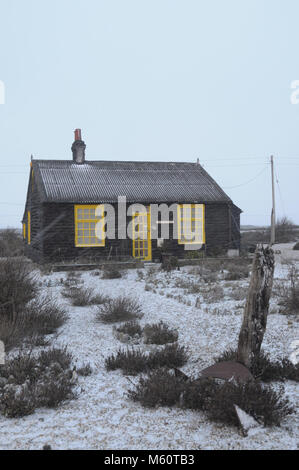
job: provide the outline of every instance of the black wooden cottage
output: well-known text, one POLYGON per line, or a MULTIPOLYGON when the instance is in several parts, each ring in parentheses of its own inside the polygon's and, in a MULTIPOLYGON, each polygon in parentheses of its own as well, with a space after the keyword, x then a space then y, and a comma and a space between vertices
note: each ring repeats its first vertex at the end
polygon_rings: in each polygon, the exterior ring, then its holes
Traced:
POLYGON ((81 130, 76 130, 72 148, 73 160, 32 160, 25 209, 23 219, 23 235, 25 242, 27 256, 38 262, 72 260, 80 258, 109 259, 124 257, 133 257, 148 260, 159 259, 163 242, 161 230, 163 224, 168 224, 170 240, 164 241, 168 251, 179 257, 186 256, 186 250, 238 250, 240 246, 240 210, 202 167, 199 163, 134 162, 116 161, 85 161, 85 144, 81 138, 81 130), (107 214, 108 205, 117 211, 114 221, 116 233, 121 228, 119 224, 132 224, 132 237, 119 235, 102 237, 95 230, 96 222, 100 223, 107 214), (171 213, 167 222, 160 213, 156 221, 157 237, 151 237, 150 222, 152 204, 164 204, 169 207, 177 203, 178 211, 177 221, 171 213), (198 233, 197 244, 191 245, 181 235, 174 237, 176 223, 179 234, 186 217, 198 233), (120 213, 122 207, 127 208, 134 203, 142 204, 146 209, 125 218, 120 213), (189 212, 188 217, 181 212, 182 205, 187 205, 189 212), (119 196, 123 198, 120 206, 119 196))

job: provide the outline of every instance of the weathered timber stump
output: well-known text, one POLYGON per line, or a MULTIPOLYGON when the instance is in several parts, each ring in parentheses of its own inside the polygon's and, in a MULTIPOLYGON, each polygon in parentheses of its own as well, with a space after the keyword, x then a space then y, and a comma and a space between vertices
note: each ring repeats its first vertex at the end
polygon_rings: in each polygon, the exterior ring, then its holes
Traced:
POLYGON ((255 253, 253 264, 249 290, 244 311, 243 321, 239 336, 238 351, 238 361, 250 368, 255 356, 260 352, 261 346, 266 329, 269 306, 269 302, 272 290, 274 267, 275 263, 273 250, 269 247, 258 246, 255 253))

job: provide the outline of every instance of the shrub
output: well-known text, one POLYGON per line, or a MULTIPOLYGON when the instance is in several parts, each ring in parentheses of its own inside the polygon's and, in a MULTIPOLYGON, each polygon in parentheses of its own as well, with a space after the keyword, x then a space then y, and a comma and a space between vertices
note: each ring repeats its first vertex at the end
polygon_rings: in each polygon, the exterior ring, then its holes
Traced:
POLYGON ((210 257, 220 257, 225 256, 226 252, 225 248, 215 246, 213 247, 207 247, 207 255, 210 257))
POLYGON ((148 356, 147 356, 139 350, 129 349, 125 351, 121 349, 114 355, 114 354, 106 358, 105 362, 105 366, 108 371, 119 369, 122 369, 123 373, 127 375, 135 375, 148 369, 148 356))
POLYGON ((9 379, 11 376, 13 379, 13 384, 21 385, 28 380, 32 383, 36 382, 39 374, 38 367, 38 362, 36 358, 29 353, 19 352, 17 355, 8 361, 6 361, 4 365, 0 366, 0 376, 9 379))
POLYGON ((36 277, 33 275, 29 264, 23 260, 11 258, 9 259, 0 260, 0 316, 4 314, 11 313, 13 311, 18 312, 30 301, 37 295, 38 289, 36 277))
POLYGON ((285 309, 285 313, 294 314, 299 314, 299 295, 298 268, 294 264, 290 264, 288 273, 289 285, 283 287, 282 291, 282 295, 281 304, 285 309))
POLYGON ((2 393, 0 395, 0 411, 5 417, 10 418, 14 418, 21 417, 29 415, 33 413, 37 406, 37 401, 35 396, 33 387, 26 384, 17 387, 11 384, 6 386, 2 393))
POLYGON ((71 299, 72 305, 75 306, 100 305, 108 301, 108 297, 102 294, 94 294, 93 288, 75 287, 71 287, 62 292, 62 295, 67 298, 71 299))
POLYGON ((239 424, 234 405, 238 406, 256 420, 263 423, 266 426, 279 426, 282 419, 294 411, 287 399, 283 398, 283 389, 281 388, 276 392, 272 388, 263 386, 255 382, 238 383, 230 381, 222 384, 217 387, 206 409, 207 414, 210 419, 216 422, 221 422, 228 425, 237 425, 239 424))
POLYGON ((119 297, 115 299, 111 299, 101 307, 99 309, 97 316, 98 320, 104 323, 112 323, 131 320, 141 318, 142 314, 140 304, 135 300, 128 297, 119 297))
POLYGON ((16 229, 8 228, 0 231, 0 257, 18 257, 24 255, 24 244, 20 233, 16 229))
POLYGON ((169 272, 173 270, 178 268, 179 264, 178 263, 178 258, 173 256, 163 256, 162 260, 161 269, 165 271, 169 272))
POLYGON ((0 412, 9 418, 24 416, 32 413, 36 407, 46 406, 47 407, 55 407, 61 402, 74 397, 72 389, 74 383, 73 378, 73 373, 70 368, 72 357, 65 349, 53 348, 49 350, 40 352, 36 357, 31 354, 19 352, 19 354, 5 363, 0 369, 0 412))
POLYGON ((201 288, 199 284, 196 282, 193 282, 189 283, 187 290, 187 293, 192 294, 197 294, 201 292, 201 288))
POLYGON ((36 334, 37 335, 47 335, 55 333, 66 321, 68 317, 65 309, 49 296, 46 296, 29 303, 25 308, 22 315, 23 317, 23 323, 26 335, 27 336, 36 334))
POLYGON ((65 322, 68 318, 64 309, 49 297, 46 296, 28 303, 24 308, 17 313, 7 314, 0 316, 0 340, 4 341, 6 352, 18 346, 25 340, 34 345, 45 345, 46 343, 44 336, 55 333, 65 322))
POLYGON ((195 381, 185 382, 184 393, 182 399, 182 406, 185 408, 199 411, 200 410, 205 410, 209 408, 212 399, 217 390, 218 386, 217 382, 213 379, 207 378, 201 378, 195 381))
POLYGON ((72 370, 63 370, 59 365, 54 363, 49 368, 41 377, 36 386, 35 394, 39 406, 50 408, 57 407, 58 404, 67 400, 75 397, 72 391, 73 386, 72 379, 72 370))
POLYGON ((152 352, 149 357, 149 363, 151 369, 168 367, 166 368, 175 368, 183 366, 188 360, 188 355, 187 351, 184 346, 180 346, 176 343, 175 343, 166 346, 166 347, 158 351, 152 352))
POLYGON ((285 243, 292 242, 294 239, 295 231, 294 233, 295 226, 292 220, 289 219, 285 216, 276 221, 275 232, 276 242, 279 243, 285 243))
POLYGON ((283 389, 281 388, 277 391, 254 382, 241 383, 229 381, 220 383, 213 379, 203 378, 193 381, 184 381, 181 377, 176 377, 165 369, 159 369, 149 373, 147 377, 141 377, 135 389, 128 391, 128 396, 135 401, 139 401, 144 407, 167 406, 173 406, 179 403, 184 408, 205 411, 211 420, 229 425, 239 426, 234 404, 238 406, 252 417, 266 426, 280 425, 282 419, 294 411, 287 400, 283 396, 283 389))
POLYGON ((39 362, 42 367, 45 368, 49 367, 50 365, 54 363, 58 363, 63 370, 65 370, 69 368, 71 364, 72 360, 72 355, 68 352, 66 347, 62 348, 58 347, 52 347, 52 348, 45 350, 41 351, 39 355, 39 362))
POLYGON ((137 280, 140 281, 144 280, 144 273, 143 271, 139 269, 138 271, 137 269, 137 280))
POLYGON ((178 339, 178 333, 176 330, 172 329, 166 324, 162 321, 158 322, 160 323, 154 324, 148 324, 144 326, 143 332, 146 344, 155 344, 159 345, 176 342, 178 339))
POLYGON ((135 336, 136 335, 141 336, 142 332, 142 329, 140 325, 136 320, 132 320, 123 324, 116 328, 115 329, 117 332, 129 335, 131 337, 135 336))
POLYGON ((11 315, 0 315, 0 340, 4 343, 6 352, 18 346, 22 342, 23 336, 23 326, 21 322, 19 317, 12 313, 11 315))
MULTIPOLYGON (((291 380, 295 381, 299 381, 299 364, 295 365, 287 359, 285 358, 274 361, 273 362, 267 353, 261 351, 255 358, 251 367, 250 370, 252 374, 255 378, 265 382, 278 381, 291 380)), ((215 358, 215 362, 229 361, 233 361, 237 360, 237 350, 229 349, 220 355, 219 357, 215 358)))
POLYGON ((201 279, 206 283, 208 284, 217 282, 217 274, 215 273, 209 272, 211 273, 204 273, 201 275, 201 279))
POLYGON ((182 378, 176 376, 166 369, 158 369, 151 372, 145 377, 141 377, 138 383, 133 390, 129 390, 128 393, 129 398, 140 403, 145 407, 152 408, 158 406, 173 406, 179 403, 181 393, 184 389, 185 383, 182 378))
POLYGON ((224 277, 225 280, 230 281, 240 280, 248 277, 249 275, 249 269, 248 265, 243 266, 245 265, 239 264, 241 265, 232 264, 228 264, 227 268, 228 272, 224 277))
POLYGON ((202 295, 205 302, 210 304, 211 303, 215 303, 220 301, 223 300, 224 295, 224 291, 222 287, 217 285, 212 287, 211 286, 207 289, 209 290, 202 291, 202 295))
POLYGON ((78 375, 84 376, 84 377, 88 376, 92 374, 92 368, 90 364, 86 364, 76 369, 78 375))
POLYGON ((198 251, 194 250, 192 251, 188 251, 185 256, 186 259, 199 259, 203 257, 203 253, 202 251, 198 251))
POLYGON ((299 250, 299 242, 298 242, 293 246, 293 250, 299 250))
POLYGON ((119 349, 118 353, 110 355, 105 361, 106 370, 111 370, 122 369, 123 373, 129 375, 134 375, 146 371, 159 368, 173 368, 180 367, 186 363, 188 358, 187 353, 184 347, 180 347, 176 344, 166 346, 163 350, 152 352, 148 355, 144 354, 140 349, 129 349, 125 350, 119 349))
POLYGON ((120 270, 115 266, 111 265, 106 265, 103 270, 102 279, 117 279, 122 278, 122 274, 120 270))

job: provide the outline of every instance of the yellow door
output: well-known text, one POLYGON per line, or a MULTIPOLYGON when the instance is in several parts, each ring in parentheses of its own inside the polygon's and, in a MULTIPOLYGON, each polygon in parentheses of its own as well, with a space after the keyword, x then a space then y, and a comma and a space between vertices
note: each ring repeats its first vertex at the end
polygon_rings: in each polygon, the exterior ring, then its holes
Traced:
POLYGON ((147 260, 151 260, 152 256, 151 243, 151 226, 150 207, 143 213, 139 212, 134 215, 133 216, 132 224, 133 228, 133 257, 140 259, 147 260))

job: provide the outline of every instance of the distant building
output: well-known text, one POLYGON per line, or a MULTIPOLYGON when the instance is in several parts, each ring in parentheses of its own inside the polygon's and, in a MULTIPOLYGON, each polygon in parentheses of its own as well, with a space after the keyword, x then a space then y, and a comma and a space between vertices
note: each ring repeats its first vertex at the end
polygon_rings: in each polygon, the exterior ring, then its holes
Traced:
POLYGON ((155 260, 160 258, 162 242, 161 233, 163 224, 169 224, 169 240, 164 242, 164 247, 175 256, 182 257, 186 256, 186 250, 203 250, 209 253, 240 249, 240 210, 202 167, 199 163, 100 161, 85 161, 85 144, 81 138, 81 131, 77 128, 72 148, 73 160, 32 160, 25 209, 23 219, 23 232, 27 256, 38 262, 44 262, 82 258, 107 259, 131 257, 147 260, 155 260), (126 208, 137 203, 144 205, 144 210, 127 217, 124 224, 131 224, 131 236, 120 237, 118 231, 121 218, 118 200, 119 196, 126 197, 126 208), (169 220, 164 220, 161 214, 153 221, 152 204, 164 204, 168 207, 177 204, 177 217, 171 215, 169 220), (107 215, 108 205, 116 210, 115 236, 104 236, 103 217, 107 215), (190 244, 182 234, 182 228, 188 225, 196 234, 196 241, 190 244), (150 226, 156 227, 158 237, 152 238, 150 226), (103 230, 96 229, 97 223, 101 225, 103 230), (183 205, 187 205, 186 212, 183 212, 183 205))

